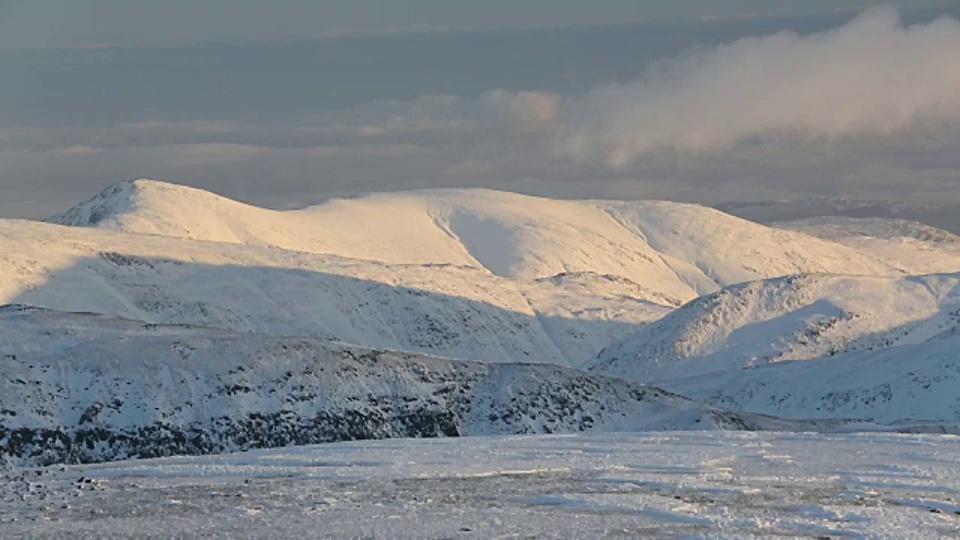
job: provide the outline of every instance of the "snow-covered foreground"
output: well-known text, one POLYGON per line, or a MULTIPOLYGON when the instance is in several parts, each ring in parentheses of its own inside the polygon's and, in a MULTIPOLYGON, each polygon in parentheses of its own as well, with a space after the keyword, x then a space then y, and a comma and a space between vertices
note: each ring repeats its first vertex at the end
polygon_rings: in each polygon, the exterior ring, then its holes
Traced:
POLYGON ((830 436, 812 434, 671 432, 667 433, 375 441, 332 444, 208 457, 178 458, 15 471, 0 479, 0 537, 256 537, 475 538, 508 537, 744 537, 756 536, 930 538, 960 535, 960 439, 949 436, 873 434, 830 436))

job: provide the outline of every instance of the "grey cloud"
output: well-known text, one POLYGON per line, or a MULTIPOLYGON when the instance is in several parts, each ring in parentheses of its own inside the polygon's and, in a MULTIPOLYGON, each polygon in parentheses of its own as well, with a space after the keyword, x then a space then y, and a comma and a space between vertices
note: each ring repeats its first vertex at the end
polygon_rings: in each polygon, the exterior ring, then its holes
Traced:
POLYGON ((894 11, 873 11, 838 29, 808 33, 781 33, 698 48, 673 60, 663 60, 634 82, 600 85, 584 91, 537 90, 536 86, 401 99, 372 99, 361 105, 255 120, 198 116, 111 122, 10 123, 0 127, 0 215, 42 215, 56 212, 109 183, 126 178, 147 176, 192 184, 254 203, 278 207, 315 203, 324 198, 368 191, 438 187, 482 186, 559 197, 668 198, 707 203, 813 193, 871 198, 960 198, 960 66, 949 53, 960 49, 960 22, 947 18, 912 26, 900 25, 894 11))

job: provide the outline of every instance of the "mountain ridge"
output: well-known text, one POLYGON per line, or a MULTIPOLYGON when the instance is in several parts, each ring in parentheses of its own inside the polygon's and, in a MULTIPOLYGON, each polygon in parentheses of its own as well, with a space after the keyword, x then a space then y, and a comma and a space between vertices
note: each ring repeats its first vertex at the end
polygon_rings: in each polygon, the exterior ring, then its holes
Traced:
MULTIPOLYGON (((577 366, 680 305, 733 284, 799 273, 822 273, 903 276, 913 269, 883 262, 866 251, 805 235, 756 224, 701 206, 660 201, 560 201, 486 190, 430 190, 368 195, 290 211, 260 209, 198 189, 138 179, 117 184, 50 221, 69 225, 0 219, 0 263, 0 302, 32 304, 69 311, 84 310, 157 323, 203 324, 237 331, 324 336, 360 345, 401 349, 456 358, 496 361, 535 360, 577 366)), ((960 271, 960 255, 937 259, 934 270, 960 271)))
POLYGON ((484 189, 445 189, 373 194, 347 199, 335 199, 303 209, 282 211, 258 208, 198 189, 156 181, 138 180, 112 186, 96 197, 47 221, 63 224, 100 227, 120 232, 155 234, 188 239, 280 247, 284 249, 403 264, 456 264, 477 266, 499 276, 528 281, 564 273, 589 271, 622 276, 636 282, 657 279, 661 291, 683 301, 737 282, 797 273, 910 273, 910 269, 893 268, 868 254, 838 244, 749 222, 708 207, 663 201, 556 200, 484 189), (735 260, 737 250, 749 249, 750 262, 735 260))
POLYGON ((649 382, 742 369, 765 364, 791 360, 803 361, 850 351, 880 349, 899 344, 927 341, 936 335, 960 326, 960 273, 895 278, 875 276, 796 275, 735 285, 688 303, 655 322, 643 327, 633 336, 602 351, 588 369, 632 380, 649 382))

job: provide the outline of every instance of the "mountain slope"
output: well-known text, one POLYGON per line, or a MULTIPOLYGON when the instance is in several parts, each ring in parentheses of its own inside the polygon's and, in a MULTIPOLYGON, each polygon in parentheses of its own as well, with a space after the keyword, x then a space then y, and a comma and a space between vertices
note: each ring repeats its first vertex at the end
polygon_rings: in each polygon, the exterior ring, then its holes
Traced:
POLYGON ((772 364, 664 382, 665 386, 688 397, 735 410, 775 415, 788 418, 848 418, 888 425, 931 425, 954 426, 960 423, 960 335, 954 331, 951 335, 925 342, 871 351, 857 351, 826 358, 772 364))
POLYGON ((883 263, 871 254, 825 240, 751 223, 705 207, 665 202, 559 201, 484 190, 439 190, 375 195, 330 202, 299 211, 276 211, 253 207, 193 188, 154 181, 122 182, 50 221, 70 226, 0 219, 0 302, 29 304, 70 311, 88 311, 157 323, 197 324, 258 333, 317 336, 373 347, 415 351, 457 358, 497 361, 542 361, 577 366, 680 304, 729 284, 798 272, 838 272, 896 276, 911 269, 883 263))
POLYGON ((354 439, 650 429, 737 429, 786 425, 771 419, 738 415, 704 406, 654 388, 545 364, 491 364, 458 362, 408 353, 372 350, 310 339, 247 335, 206 328, 159 325, 16 306, 0 308, 0 461, 20 465, 220 452, 250 448, 354 439))
POLYGON ((857 238, 870 238, 890 240, 914 239, 918 241, 944 245, 960 245, 960 236, 945 230, 914 221, 890 218, 858 218, 837 216, 818 217, 771 223, 777 227, 797 231, 828 240, 844 242, 857 238))
MULTIPOLYGON (((126 234, 21 221, 0 221, 0 302, 19 303, 70 311, 86 311, 156 323, 191 324, 267 334, 312 336, 374 347, 426 352, 450 357, 503 362, 525 360, 567 364, 596 352, 592 343, 560 352, 544 328, 552 323, 550 316, 541 318, 514 283, 473 267, 422 265, 394 265, 256 246, 203 242, 155 236, 126 234)), ((603 331, 618 337, 639 321, 626 314, 626 321, 610 323, 603 331)), ((637 314, 643 321, 657 314, 645 304, 637 314)))
POLYGON ((603 374, 639 381, 660 381, 700 374, 721 372, 786 360, 805 360, 850 350, 878 349, 899 344, 923 342, 938 334, 960 325, 960 274, 901 278, 865 277, 823 275, 801 275, 736 285, 693 301, 652 324, 643 327, 633 336, 603 351, 589 369, 603 374))
POLYGON ((888 265, 912 273, 936 273, 957 271, 957 261, 960 256, 960 237, 947 231, 916 222, 897 219, 878 218, 819 217, 772 224, 778 227, 806 234, 845 245, 861 252, 871 253, 888 265))
POLYGON ((336 200, 298 211, 275 211, 256 208, 195 189, 153 181, 140 180, 119 184, 67 213, 51 218, 53 222, 104 228, 121 232, 154 234, 189 239, 280 247, 284 249, 401 264, 447 264, 477 266, 499 276, 526 282, 565 273, 590 272, 624 277, 672 300, 682 302, 733 283, 796 273, 894 274, 909 271, 892 268, 871 255, 838 244, 749 222, 706 207, 657 201, 620 202, 554 200, 486 190, 433 190, 371 195, 352 199, 336 200))

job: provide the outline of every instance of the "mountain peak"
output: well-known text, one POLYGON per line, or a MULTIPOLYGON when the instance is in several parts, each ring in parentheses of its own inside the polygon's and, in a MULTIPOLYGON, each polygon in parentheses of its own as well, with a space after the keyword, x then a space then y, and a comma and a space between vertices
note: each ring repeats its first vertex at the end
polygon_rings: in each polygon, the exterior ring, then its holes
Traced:
POLYGON ((50 217, 43 221, 62 225, 87 227, 96 226, 111 228, 111 224, 121 220, 123 216, 145 206, 146 200, 152 199, 152 203, 164 198, 181 198, 216 197, 214 194, 186 186, 151 179, 140 178, 118 182, 111 185, 88 200, 81 203, 62 213, 50 217))
POLYGON ((95 226, 119 214, 127 211, 132 207, 139 180, 128 180, 111 185, 88 200, 77 205, 64 212, 43 220, 52 223, 71 226, 95 226))
POLYGON ((194 236, 193 232, 211 227, 218 228, 221 215, 237 215, 245 219, 256 218, 251 214, 264 210, 197 188, 162 181, 140 178, 112 184, 90 199, 75 206, 65 212, 49 217, 44 221, 62 225, 80 227, 94 227, 122 232, 129 232, 189 238, 194 236))

